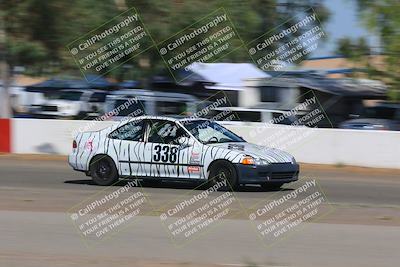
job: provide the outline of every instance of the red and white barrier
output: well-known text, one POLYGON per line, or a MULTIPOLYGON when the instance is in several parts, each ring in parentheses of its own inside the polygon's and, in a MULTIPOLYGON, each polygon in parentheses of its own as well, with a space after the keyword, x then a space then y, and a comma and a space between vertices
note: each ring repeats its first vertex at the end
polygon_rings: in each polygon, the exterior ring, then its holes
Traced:
POLYGON ((11 126, 12 120, 8 119, 0 119, 0 153, 8 153, 12 152, 12 145, 11 147, 12 141, 12 128, 11 126))

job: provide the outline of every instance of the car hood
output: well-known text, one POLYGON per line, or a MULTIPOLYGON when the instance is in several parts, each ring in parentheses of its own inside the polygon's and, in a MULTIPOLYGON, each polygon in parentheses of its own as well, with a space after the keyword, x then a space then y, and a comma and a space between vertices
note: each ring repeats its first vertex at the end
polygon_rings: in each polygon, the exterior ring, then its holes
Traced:
POLYGON ((277 149, 249 143, 245 142, 234 142, 230 143, 224 143, 208 144, 208 145, 231 150, 235 150, 244 154, 252 156, 257 158, 261 158, 271 163, 275 163, 292 162, 293 160, 293 156, 286 152, 281 150, 277 149))

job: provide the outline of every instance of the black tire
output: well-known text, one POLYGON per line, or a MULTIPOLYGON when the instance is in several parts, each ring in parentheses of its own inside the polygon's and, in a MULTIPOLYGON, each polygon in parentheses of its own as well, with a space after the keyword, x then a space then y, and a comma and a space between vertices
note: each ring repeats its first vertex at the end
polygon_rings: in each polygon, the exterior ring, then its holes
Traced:
POLYGON ((264 183, 262 185, 261 183, 261 187, 265 190, 270 191, 276 191, 280 190, 282 186, 285 183, 264 183))
POLYGON ((80 111, 74 118, 74 119, 79 120, 83 120, 87 117, 87 113, 82 111, 80 111))
POLYGON ((113 184, 117 182, 119 178, 118 172, 117 170, 114 162, 110 157, 106 156, 96 156, 92 161, 90 165, 90 171, 92 178, 93 182, 98 185, 104 186, 108 186, 113 184))
POLYGON ((210 169, 208 180, 209 180, 209 185, 210 187, 214 185, 218 182, 225 180, 228 182, 227 186, 221 187, 220 190, 237 190, 239 187, 238 176, 235 168, 231 163, 222 161, 223 162, 217 162, 213 164, 212 165, 210 169))

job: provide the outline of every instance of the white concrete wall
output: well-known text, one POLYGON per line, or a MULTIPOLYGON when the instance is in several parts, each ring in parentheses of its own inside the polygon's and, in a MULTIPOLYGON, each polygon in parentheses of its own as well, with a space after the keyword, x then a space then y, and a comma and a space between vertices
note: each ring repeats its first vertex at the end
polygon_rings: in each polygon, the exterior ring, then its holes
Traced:
POLYGON ((91 131, 95 131, 110 126, 113 122, 107 121, 103 122, 93 121, 52 120, 41 119, 12 119, 12 149, 13 153, 44 154, 56 154, 65 155, 69 154, 72 149, 73 133, 81 128, 91 131))
MULTIPOLYGON (((271 127, 265 127, 261 124, 253 124, 249 126, 231 125, 226 126, 252 143, 277 147, 285 150, 294 155, 299 162, 325 164, 340 164, 370 167, 393 168, 400 169, 400 132, 380 131, 347 130, 337 129, 318 129, 290 128, 278 126, 271 127)), ((72 147, 72 132, 80 127, 95 130, 110 126, 113 122, 72 121, 56 120, 14 119, 12 124, 13 138, 12 145, 13 153, 68 154, 72 147)))
POLYGON ((400 132, 332 129, 306 129, 300 128, 264 127, 257 131, 254 126, 238 126, 230 125, 226 127, 245 138, 248 142, 270 146, 272 142, 267 138, 272 136, 273 142, 280 139, 283 141, 275 147, 280 148, 294 155, 297 161, 305 163, 330 164, 334 165, 338 164, 384 168, 393 168, 400 169, 400 132))

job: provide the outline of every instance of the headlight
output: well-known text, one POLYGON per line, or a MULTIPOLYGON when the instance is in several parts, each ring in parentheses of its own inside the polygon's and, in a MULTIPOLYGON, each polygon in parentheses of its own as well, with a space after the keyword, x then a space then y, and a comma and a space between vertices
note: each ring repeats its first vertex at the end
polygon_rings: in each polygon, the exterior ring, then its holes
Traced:
POLYGON ((255 164, 258 165, 267 165, 270 163, 266 160, 261 158, 257 158, 256 160, 255 158, 255 164))
POLYGON ((73 108, 73 106, 71 105, 67 105, 62 108, 67 111, 69 110, 72 110, 73 108))
POLYGON ((251 156, 246 156, 242 159, 241 163, 245 165, 267 165, 270 163, 266 160, 261 158, 255 158, 251 156))

